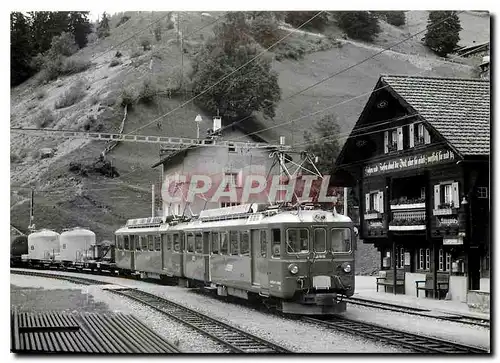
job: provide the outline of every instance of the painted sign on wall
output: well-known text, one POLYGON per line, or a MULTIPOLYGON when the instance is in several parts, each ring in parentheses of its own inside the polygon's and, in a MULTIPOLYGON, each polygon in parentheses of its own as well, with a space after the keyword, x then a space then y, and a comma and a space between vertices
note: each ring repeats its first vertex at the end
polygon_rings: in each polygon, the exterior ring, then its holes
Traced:
POLYGON ((410 156, 406 156, 383 162, 376 163, 369 165, 364 168, 364 175, 367 176, 378 175, 391 172, 409 170, 427 166, 445 163, 454 161, 456 159, 456 155, 452 151, 446 150, 440 150, 410 156))

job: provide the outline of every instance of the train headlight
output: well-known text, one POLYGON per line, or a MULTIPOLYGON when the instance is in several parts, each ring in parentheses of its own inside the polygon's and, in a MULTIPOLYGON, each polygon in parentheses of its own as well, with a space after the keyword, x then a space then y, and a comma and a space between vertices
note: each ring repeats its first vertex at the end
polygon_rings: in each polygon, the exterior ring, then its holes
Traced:
POLYGON ((351 272, 351 265, 349 264, 344 264, 343 266, 343 270, 347 273, 351 272))
POLYGON ((290 264, 288 267, 289 272, 294 275, 297 274, 299 269, 297 265, 293 264, 290 264))

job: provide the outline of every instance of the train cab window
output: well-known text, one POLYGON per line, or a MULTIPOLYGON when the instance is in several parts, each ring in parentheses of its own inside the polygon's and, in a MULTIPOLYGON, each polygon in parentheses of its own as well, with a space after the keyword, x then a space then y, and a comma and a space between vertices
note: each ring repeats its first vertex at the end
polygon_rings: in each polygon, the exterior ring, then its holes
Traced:
POLYGON ((352 246, 352 241, 351 230, 348 228, 332 228, 331 248, 333 253, 347 253, 351 252, 352 246))
POLYGON ((123 236, 116 236, 116 245, 117 249, 123 249, 123 236))
POLYGON ((154 248, 153 236, 149 235, 151 236, 147 236, 148 240, 148 250, 153 252, 154 248))
POLYGON ((250 254, 249 248, 250 250, 249 241, 249 231, 243 231, 241 232, 240 233, 240 254, 245 256, 249 256, 250 254))
POLYGON ((130 249, 129 236, 123 236, 124 244, 123 243, 123 248, 124 250, 128 250, 130 249))
POLYGON ((137 250, 142 249, 142 251, 146 251, 148 246, 147 245, 148 242, 147 239, 148 236, 140 236, 140 248, 138 245, 137 250))
POLYGON ((163 235, 166 237, 164 237, 166 241, 166 250, 172 250, 173 246, 173 236, 171 235, 163 235))
POLYGON ((220 250, 221 254, 223 254, 227 255, 228 253, 228 247, 229 237, 227 232, 224 232, 220 234, 220 250))
POLYGON ((154 247, 155 251, 160 251, 161 249, 161 240, 160 236, 156 235, 155 237, 154 235, 154 247))
POLYGON ((220 234, 218 232, 214 232, 212 233, 211 246, 211 253, 214 254, 219 254, 220 248, 220 242, 219 238, 220 234))
POLYGON ((279 229, 273 229, 272 232, 272 257, 280 257, 281 245, 281 230, 279 229))
POLYGON ((265 230, 261 231, 260 232, 260 244, 261 250, 260 252, 262 257, 266 258, 267 256, 267 234, 265 230))
POLYGON ((196 253, 203 253, 203 249, 202 234, 200 233, 196 233, 195 238, 195 249, 196 253))
POLYGON ((230 231, 230 254, 233 255, 237 255, 239 254, 238 237, 239 233, 236 231, 230 231))
POLYGON ((308 229, 302 228, 290 228, 286 230, 287 253, 291 254, 309 252, 309 233, 308 229))
POLYGON ((186 250, 189 252, 194 252, 195 250, 195 238, 194 234, 190 233, 189 233, 187 234, 186 235, 186 250))
POLYGON ((326 230, 322 228, 316 228, 314 231, 314 251, 317 252, 326 252, 326 230))
POLYGON ((180 235, 178 234, 174 234, 173 237, 173 245, 174 251, 179 252, 181 249, 181 244, 180 235))

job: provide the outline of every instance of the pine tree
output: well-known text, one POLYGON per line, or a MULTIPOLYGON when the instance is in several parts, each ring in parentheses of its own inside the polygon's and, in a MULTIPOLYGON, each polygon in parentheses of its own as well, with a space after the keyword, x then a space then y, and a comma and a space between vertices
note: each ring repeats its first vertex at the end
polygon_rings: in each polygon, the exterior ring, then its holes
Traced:
POLYGON ((86 46, 88 41, 86 36, 92 32, 92 27, 88 20, 88 16, 89 12, 70 12, 69 17, 69 29, 74 36, 75 41, 79 48, 82 48, 86 46))
POLYGON ((457 12, 453 11, 431 11, 429 14, 427 28, 427 32, 424 38, 425 45, 428 47, 440 56, 444 57, 455 49, 460 39, 459 34, 460 30, 462 30, 457 12))
POLYGON ((108 15, 104 12, 101 20, 99 23, 97 30, 97 34, 99 38, 104 38, 110 35, 110 32, 109 19, 108 15))
POLYGON ((30 39, 30 25, 28 20, 21 12, 14 12, 10 14, 11 30, 11 87, 19 84, 28 78, 34 73, 29 64, 33 51, 30 39))
POLYGON ((373 13, 366 11, 344 11, 336 13, 337 20, 337 24, 341 29, 345 31, 348 36, 352 38, 368 41, 373 41, 375 37, 381 32, 377 17, 373 13))

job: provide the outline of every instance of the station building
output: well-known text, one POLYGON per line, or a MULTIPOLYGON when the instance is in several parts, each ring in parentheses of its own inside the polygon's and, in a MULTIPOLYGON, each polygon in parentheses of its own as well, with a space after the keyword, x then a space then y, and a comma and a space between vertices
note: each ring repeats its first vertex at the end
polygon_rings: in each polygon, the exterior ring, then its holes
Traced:
POLYGON ((445 298, 465 302, 472 300, 489 301, 490 277, 490 81, 481 79, 455 79, 409 76, 382 75, 376 85, 336 162, 335 177, 339 184, 353 187, 359 200, 360 218, 360 237, 364 243, 373 244, 380 252, 380 277, 376 282, 383 291, 426 297, 445 298))

